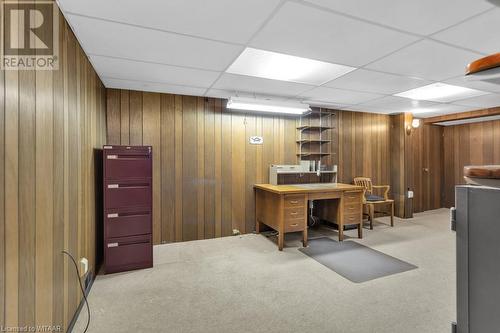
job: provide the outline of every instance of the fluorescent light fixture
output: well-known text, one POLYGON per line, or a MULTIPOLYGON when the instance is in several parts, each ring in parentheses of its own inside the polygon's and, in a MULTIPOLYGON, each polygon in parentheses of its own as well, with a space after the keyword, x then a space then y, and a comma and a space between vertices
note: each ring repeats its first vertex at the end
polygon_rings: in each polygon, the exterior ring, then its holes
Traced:
POLYGON ((348 73, 357 68, 325 62, 310 59, 278 53, 251 48, 246 48, 238 58, 233 63, 226 72, 228 73, 285 81, 314 85, 321 85, 348 73))
POLYGON ((255 111, 262 112, 279 113, 292 114, 299 115, 310 110, 309 105, 297 102, 283 102, 267 100, 235 97, 231 97, 228 101, 227 108, 237 110, 255 111))
POLYGON ((434 83, 432 84, 402 92, 394 95, 395 96, 407 98, 415 100, 422 100, 445 103, 463 99, 487 94, 489 93, 473 89, 458 86, 441 83, 434 83))

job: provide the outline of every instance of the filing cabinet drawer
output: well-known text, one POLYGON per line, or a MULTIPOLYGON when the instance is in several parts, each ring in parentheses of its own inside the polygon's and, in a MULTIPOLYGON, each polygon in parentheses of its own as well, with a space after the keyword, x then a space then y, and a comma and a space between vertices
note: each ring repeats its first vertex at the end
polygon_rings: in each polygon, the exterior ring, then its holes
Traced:
POLYGON ((151 213, 149 208, 137 208, 139 209, 116 210, 109 210, 105 215, 105 223, 106 237, 120 237, 149 234, 152 232, 151 227, 151 213))
POLYGON ((358 203, 362 203, 362 196, 363 192, 345 192, 344 195, 344 204, 358 203))
POLYGON ((149 207, 151 204, 151 195, 152 191, 151 186, 151 179, 133 181, 129 180, 115 181, 105 181, 105 209, 107 210, 116 208, 137 207, 149 207))
POLYGON ((285 199, 285 205, 284 203, 285 208, 300 207, 306 206, 305 205, 305 196, 303 195, 285 195, 284 201, 285 199))
POLYGON ((300 218, 298 219, 290 219, 285 221, 285 223, 284 228, 285 232, 290 232, 303 231, 306 227, 306 223, 304 218, 300 218))
POLYGON ((344 214, 344 225, 355 224, 360 224, 361 222, 361 213, 359 212, 357 213, 344 214))
POLYGON ((344 204, 344 214, 349 214, 360 213, 362 209, 362 205, 360 202, 356 202, 354 203, 348 203, 344 204))
POLYGON ((151 177, 151 154, 146 151, 142 152, 125 152, 121 153, 113 152, 109 152, 104 156, 105 174, 105 179, 121 179, 146 178, 151 177))
POLYGON ((137 236, 117 238, 111 238, 106 240, 105 247, 106 273, 135 269, 140 268, 152 267, 152 244, 151 235, 146 235, 142 236, 137 236))
POLYGON ((284 211, 284 219, 287 220, 300 218, 304 218, 305 213, 304 210, 305 210, 304 207, 298 207, 296 208, 286 208, 284 211))

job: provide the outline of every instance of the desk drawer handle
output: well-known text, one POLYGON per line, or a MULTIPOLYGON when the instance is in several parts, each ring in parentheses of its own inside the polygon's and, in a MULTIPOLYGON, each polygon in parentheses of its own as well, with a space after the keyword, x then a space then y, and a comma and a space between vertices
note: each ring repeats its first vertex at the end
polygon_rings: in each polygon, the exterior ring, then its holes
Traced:
POLYGON ((298 204, 298 201, 296 200, 291 200, 290 203, 293 204, 298 204))
POLYGON ((352 199, 356 199, 356 196, 350 196, 347 198, 352 199))
POLYGON ((348 207, 349 210, 354 210, 354 207, 348 207))
POLYGON ((297 212, 291 212, 290 215, 296 215, 299 213, 297 212))
POLYGON ((355 217, 350 217, 347 219, 351 220, 355 219, 355 217))
POLYGON ((298 223, 293 223, 295 224, 290 224, 291 227, 295 227, 298 226, 298 223))

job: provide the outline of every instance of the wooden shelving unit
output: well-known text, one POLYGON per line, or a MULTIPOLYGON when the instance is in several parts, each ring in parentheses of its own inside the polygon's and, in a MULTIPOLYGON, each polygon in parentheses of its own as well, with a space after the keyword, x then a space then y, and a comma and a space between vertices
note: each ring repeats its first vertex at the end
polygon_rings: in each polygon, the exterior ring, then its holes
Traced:
MULTIPOLYGON (((324 170, 320 172, 325 174, 332 173, 333 163, 337 159, 332 157, 336 154, 332 148, 335 143, 336 138, 333 134, 336 128, 336 113, 322 108, 313 108, 313 110, 301 116, 297 122, 297 140, 296 138, 297 150, 296 154, 299 165, 303 161, 315 161, 317 166, 318 161, 324 170)), ((315 173, 317 171, 310 171, 315 173)))

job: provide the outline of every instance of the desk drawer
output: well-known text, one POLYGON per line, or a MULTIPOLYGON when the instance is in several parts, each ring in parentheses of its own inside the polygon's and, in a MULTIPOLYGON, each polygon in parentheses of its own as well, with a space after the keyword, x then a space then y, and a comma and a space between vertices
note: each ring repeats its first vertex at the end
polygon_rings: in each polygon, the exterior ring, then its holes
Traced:
POLYGON ((360 224, 361 222, 361 213, 359 212, 356 213, 344 214, 344 225, 356 224, 360 224))
POLYGON ((285 199, 285 205, 284 203, 285 208, 297 207, 301 207, 305 206, 305 196, 303 195, 285 195, 284 201, 285 199))
POLYGON ((364 192, 345 192, 344 195, 344 203, 345 205, 353 203, 361 203, 362 201, 362 193, 364 192))
POLYGON ((305 210, 304 207, 298 207, 296 208, 286 208, 284 211, 284 219, 287 220, 301 218, 303 218, 305 214, 304 211, 305 210))
POLYGON ((344 213, 345 215, 349 214, 360 213, 362 208, 362 204, 359 202, 355 202, 351 203, 345 203, 344 206, 344 213))
POLYGON ((304 218, 300 218, 298 219, 293 219, 285 220, 284 225, 284 231, 287 232, 292 232, 303 231, 306 227, 306 223, 304 218))

